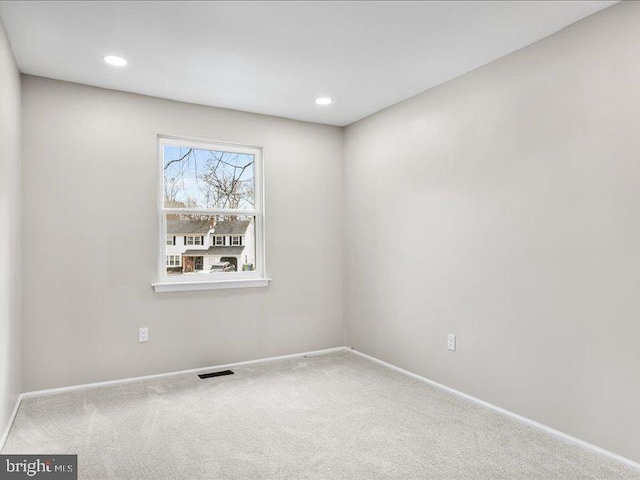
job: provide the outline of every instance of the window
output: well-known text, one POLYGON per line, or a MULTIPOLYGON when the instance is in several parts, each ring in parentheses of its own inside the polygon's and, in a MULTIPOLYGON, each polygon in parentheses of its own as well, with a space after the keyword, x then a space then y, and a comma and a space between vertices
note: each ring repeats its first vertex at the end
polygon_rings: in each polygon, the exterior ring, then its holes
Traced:
POLYGON ((166 258, 166 266, 168 267, 181 266, 181 255, 167 255, 166 258))
POLYGON ((165 137, 159 137, 160 174, 160 212, 162 241, 160 247, 164 260, 159 267, 159 281, 153 284, 156 291, 266 286, 270 280, 265 278, 262 197, 262 166, 261 149, 165 137), (223 269, 217 268, 221 258, 235 258, 233 268, 223 269), (174 232, 182 232, 185 241, 175 242, 174 232), (214 248, 193 248, 205 246, 205 237, 214 248), (166 250, 171 245, 171 256, 166 250), (183 267, 177 273, 175 266, 183 267))
POLYGON ((185 237, 185 244, 188 245, 203 245, 202 238, 202 236, 196 236, 190 235, 185 237))

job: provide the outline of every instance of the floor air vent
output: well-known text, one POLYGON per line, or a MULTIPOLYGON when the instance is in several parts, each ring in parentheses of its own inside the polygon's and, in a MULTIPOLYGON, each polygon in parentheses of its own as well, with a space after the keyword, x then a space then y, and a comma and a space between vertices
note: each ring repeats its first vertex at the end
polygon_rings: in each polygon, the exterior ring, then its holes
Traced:
POLYGON ((213 372, 209 373, 201 374, 198 375, 200 379, 204 379, 214 377, 230 375, 234 374, 234 372, 230 370, 223 370, 225 371, 213 372))

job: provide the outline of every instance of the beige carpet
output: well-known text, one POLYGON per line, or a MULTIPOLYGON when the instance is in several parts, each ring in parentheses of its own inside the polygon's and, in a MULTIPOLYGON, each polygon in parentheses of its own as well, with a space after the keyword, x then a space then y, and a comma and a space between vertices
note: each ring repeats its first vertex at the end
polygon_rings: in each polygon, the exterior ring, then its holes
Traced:
POLYGON ((202 380, 192 374, 24 400, 2 453, 78 453, 80 479, 154 479, 342 479, 349 480, 398 479, 496 480, 575 479, 640 480, 640 473, 549 436, 506 417, 433 388, 350 353, 338 353, 234 368, 235 375, 202 380))

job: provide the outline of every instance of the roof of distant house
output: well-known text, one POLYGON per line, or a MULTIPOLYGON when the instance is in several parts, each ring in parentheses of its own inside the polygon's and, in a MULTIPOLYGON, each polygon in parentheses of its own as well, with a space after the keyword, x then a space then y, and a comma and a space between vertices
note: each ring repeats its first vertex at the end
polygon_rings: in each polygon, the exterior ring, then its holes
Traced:
POLYGON ((215 235, 238 235, 245 234, 248 227, 251 221, 228 220, 230 221, 221 221, 216 223, 213 233, 215 235))
POLYGON ((208 219, 204 220, 171 219, 167 219, 167 234, 205 234, 209 232, 210 228, 210 224, 208 219))
MULTIPOLYGON (((210 230, 210 224, 208 219, 202 220, 176 219, 167 219, 167 234, 207 234, 210 230)), ((251 221, 227 220, 217 222, 214 229, 213 233, 217 235, 244 235, 251 221)))
POLYGON ((245 247, 243 246, 212 246, 205 250, 197 250, 195 249, 187 250, 181 255, 186 256, 224 256, 228 255, 230 256, 241 255, 245 247))

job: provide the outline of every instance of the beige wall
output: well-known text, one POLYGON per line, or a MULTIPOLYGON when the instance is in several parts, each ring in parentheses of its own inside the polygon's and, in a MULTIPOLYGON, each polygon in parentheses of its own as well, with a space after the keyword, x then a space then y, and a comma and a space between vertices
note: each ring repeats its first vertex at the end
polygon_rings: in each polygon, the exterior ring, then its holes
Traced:
POLYGON ((23 76, 23 205, 24 339, 24 391, 193 368, 343 345, 342 288, 340 261, 342 257, 342 134, 339 128, 193 105, 32 77, 23 76), (269 288, 154 294, 150 285, 157 272, 157 190, 158 166, 156 134, 160 133, 263 146, 266 178, 266 202, 267 270, 273 281, 269 288), (150 343, 138 344, 137 335, 139 326, 149 326, 150 343))
POLYGON ((20 82, 19 73, 2 25, 0 24, 0 211, 0 438, 4 432, 21 387, 21 352, 20 243, 20 82))
MULTIPOLYGON (((625 1, 536 44, 346 128, 340 129, 105 90, 27 76, 23 77, 23 200, 24 372, 24 391, 121 378, 343 345, 342 257, 345 262, 344 304, 348 341, 360 350, 639 461, 640 414, 638 372, 640 361, 640 209, 638 203, 640 176, 640 29, 640 3, 625 1), (267 289, 154 294, 149 284, 156 273, 156 133, 180 135, 264 146, 267 183, 267 262, 274 283, 267 289), (150 326, 150 343, 137 343, 137 327, 150 326), (458 335, 458 352, 446 351, 446 333, 458 335)), ((11 197, 0 208, 10 225, 17 225, 17 147, 12 146, 18 109, 1 109, 3 143, 15 154, 0 157, 14 177, 0 177, 0 193, 11 197)), ((2 416, 15 397, 18 361, 3 359, 2 416)), ((17 339, 17 282, 13 282, 9 298, 2 288, 2 324, 17 339)), ((0 95, 16 98, 15 69, 2 43, 0 95)), ((2 266, 2 282, 12 282, 19 271, 15 263, 2 266)), ((10 247, 3 229, 1 250, 14 259, 19 242, 10 247)))
POLYGON ((348 127, 345 134, 346 251, 345 310, 349 342, 362 351, 639 461, 640 451, 640 123, 640 2, 624 2, 586 19, 542 41, 348 127), (455 354, 446 350, 446 333, 458 335, 459 349, 455 354))

